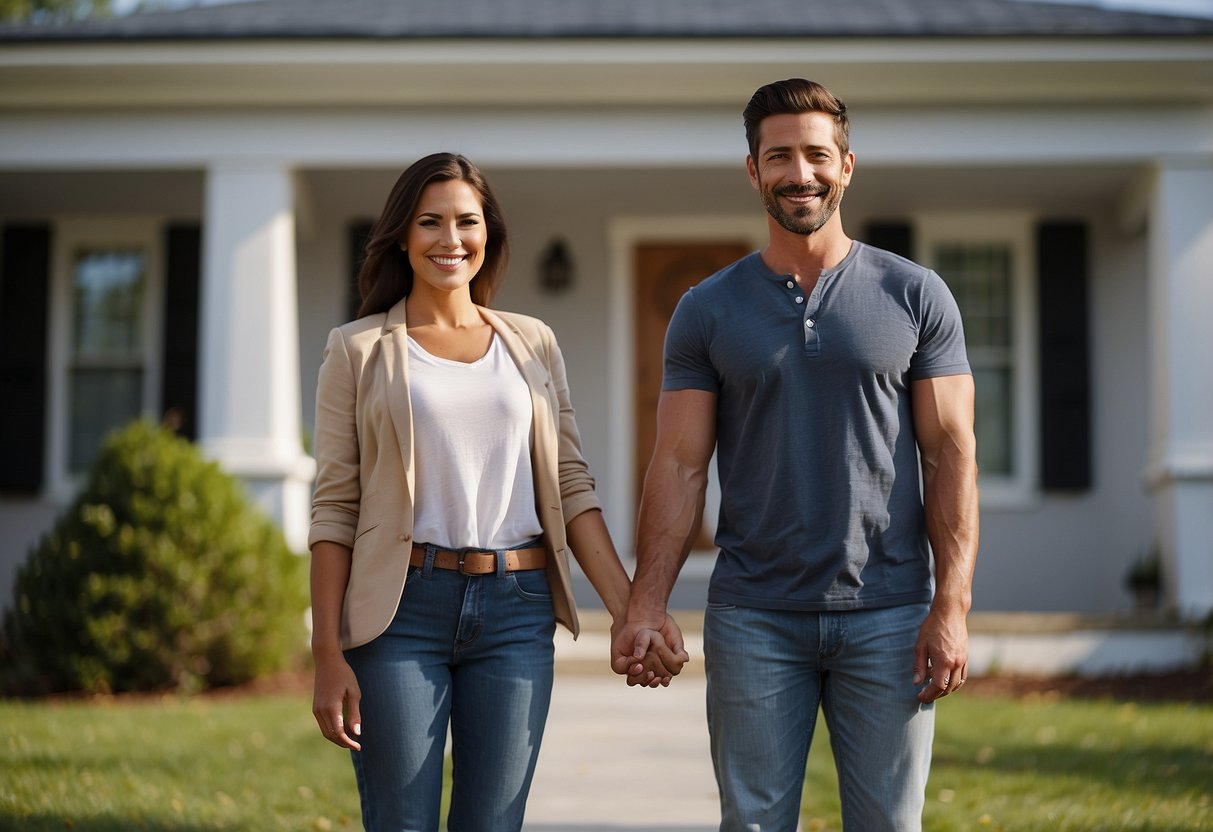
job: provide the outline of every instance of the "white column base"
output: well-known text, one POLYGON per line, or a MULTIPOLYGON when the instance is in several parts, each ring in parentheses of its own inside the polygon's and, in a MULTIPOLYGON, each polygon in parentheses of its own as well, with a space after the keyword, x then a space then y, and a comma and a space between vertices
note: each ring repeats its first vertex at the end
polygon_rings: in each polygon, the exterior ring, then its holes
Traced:
POLYGON ((301 453, 293 457, 272 457, 257 453, 241 441, 214 440, 202 443, 204 454, 219 463, 223 469, 243 482, 253 502, 279 525, 290 548, 297 553, 306 553, 310 521, 311 485, 315 476, 316 464, 313 458, 301 453))
POLYGON ((1168 604, 1185 620, 1199 620, 1213 613, 1213 471, 1201 480, 1166 479, 1154 485, 1155 521, 1162 553, 1163 588, 1168 604))

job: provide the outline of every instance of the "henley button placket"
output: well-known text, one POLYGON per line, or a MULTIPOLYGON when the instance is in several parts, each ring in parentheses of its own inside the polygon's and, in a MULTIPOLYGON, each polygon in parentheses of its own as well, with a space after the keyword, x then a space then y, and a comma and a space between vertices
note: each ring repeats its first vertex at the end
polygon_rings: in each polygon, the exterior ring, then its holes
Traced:
MULTIPOLYGON (((812 357, 818 357, 820 353, 820 328, 817 321, 825 290, 832 279, 833 275, 822 274, 804 306, 804 346, 805 354, 812 357)), ((798 298, 798 303, 802 300, 798 298)))

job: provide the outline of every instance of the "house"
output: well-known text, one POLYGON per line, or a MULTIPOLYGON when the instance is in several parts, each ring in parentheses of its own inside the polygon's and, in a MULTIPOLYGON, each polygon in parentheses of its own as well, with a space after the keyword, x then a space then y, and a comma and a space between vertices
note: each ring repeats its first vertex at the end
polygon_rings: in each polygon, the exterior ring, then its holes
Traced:
MULTIPOLYGON (((974 610, 1122 614, 1133 608, 1123 578, 1143 552, 1161 551, 1166 608, 1194 621, 1213 609, 1213 21, 1014 0, 859 0, 841 5, 818 0, 518 0, 463 4, 384 0, 266 0, 58 25, 0 27, 0 597, 9 598, 13 569, 70 498, 104 431, 134 416, 169 417, 247 485, 299 548, 305 540, 313 463, 306 453, 317 373, 327 329, 352 317, 358 243, 402 168, 435 149, 461 151, 484 167, 512 225, 513 267, 496 305, 541 316, 560 336, 588 458, 620 549, 629 553, 641 476, 650 445, 664 324, 682 289, 764 241, 764 217, 745 177, 741 109, 759 84, 796 75, 820 80, 840 95, 851 109, 857 172, 843 208, 849 234, 929 263, 951 283, 963 310, 977 385, 983 528, 974 610)), ((683 581, 692 596, 711 568, 709 527, 683 581)))

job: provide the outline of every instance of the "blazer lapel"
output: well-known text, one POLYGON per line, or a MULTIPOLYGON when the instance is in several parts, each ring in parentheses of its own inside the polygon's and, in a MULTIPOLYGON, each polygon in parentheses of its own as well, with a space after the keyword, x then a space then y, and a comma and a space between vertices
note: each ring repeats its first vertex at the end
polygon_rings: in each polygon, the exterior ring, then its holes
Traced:
POLYGON ((411 404, 408 393, 408 361, 406 315, 406 299, 401 299, 387 313, 381 338, 381 351, 385 376, 385 388, 392 424, 397 436, 406 478, 408 496, 415 494, 415 468, 413 454, 413 442, 411 404))

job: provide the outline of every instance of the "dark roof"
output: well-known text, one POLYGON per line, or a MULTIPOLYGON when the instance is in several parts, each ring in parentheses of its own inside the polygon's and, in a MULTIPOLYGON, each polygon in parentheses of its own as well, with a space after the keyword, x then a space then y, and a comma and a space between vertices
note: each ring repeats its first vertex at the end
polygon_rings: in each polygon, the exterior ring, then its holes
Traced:
POLYGON ((244 2, 133 14, 125 17, 40 25, 0 26, 0 40, 14 41, 170 39, 455 38, 672 38, 809 37, 912 38, 945 37, 1070 37, 1205 36, 1213 34, 1213 20, 1109 10, 1088 6, 1014 0, 684 0, 462 0, 456 4, 439 0, 248 0, 244 2))

